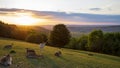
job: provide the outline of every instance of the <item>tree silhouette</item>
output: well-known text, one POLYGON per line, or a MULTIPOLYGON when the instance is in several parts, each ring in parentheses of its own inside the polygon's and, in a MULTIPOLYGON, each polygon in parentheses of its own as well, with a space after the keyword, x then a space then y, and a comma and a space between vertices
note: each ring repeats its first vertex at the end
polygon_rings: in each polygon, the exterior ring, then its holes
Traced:
POLYGON ((51 31, 49 41, 51 45, 52 43, 52 46, 61 47, 65 46, 70 40, 71 36, 69 31, 64 24, 57 24, 59 25, 55 25, 53 29, 53 31, 51 31))

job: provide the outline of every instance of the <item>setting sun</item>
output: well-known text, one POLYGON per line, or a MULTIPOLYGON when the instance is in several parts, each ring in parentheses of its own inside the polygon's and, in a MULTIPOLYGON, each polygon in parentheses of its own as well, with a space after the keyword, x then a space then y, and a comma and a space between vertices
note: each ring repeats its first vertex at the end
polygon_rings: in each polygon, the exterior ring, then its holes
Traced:
POLYGON ((3 21, 10 22, 11 24, 22 25, 37 25, 38 23, 42 23, 41 24, 45 22, 47 20, 39 18, 38 18, 33 15, 31 14, 33 13, 27 13, 29 12, 25 13, 21 13, 17 12, 15 13, 11 14, 13 15, 8 14, 5 16, 0 16, 1 19, 3 19, 3 21))
POLYGON ((13 21, 17 23, 15 24, 22 25, 33 25, 38 22, 43 22, 43 20, 41 19, 37 19, 30 16, 21 16, 17 18, 13 21))
POLYGON ((17 16, 14 20, 15 23, 19 25, 34 25, 39 22, 44 22, 44 19, 41 19, 33 17, 32 14, 28 13, 18 13, 16 14, 17 16))

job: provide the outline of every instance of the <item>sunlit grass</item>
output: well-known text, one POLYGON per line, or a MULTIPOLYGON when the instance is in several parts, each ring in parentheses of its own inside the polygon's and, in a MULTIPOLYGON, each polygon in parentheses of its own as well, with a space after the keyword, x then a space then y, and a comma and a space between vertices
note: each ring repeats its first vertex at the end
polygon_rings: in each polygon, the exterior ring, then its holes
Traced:
POLYGON ((7 44, 14 43, 13 49, 11 49, 16 51, 16 54, 11 54, 13 58, 13 65, 9 67, 12 68, 17 68, 18 65, 21 68, 120 68, 120 57, 113 56, 101 54, 84 51, 81 51, 69 49, 62 49, 62 57, 58 57, 54 56, 54 52, 59 49, 57 48, 46 46, 44 50, 44 59, 40 58, 36 59, 30 59, 26 58, 25 54, 26 54, 25 48, 30 48, 35 49, 36 53, 39 54, 40 54, 40 52, 38 44, 33 44, 25 42, 12 40, 8 39, 6 39, 2 38, 1 40, 0 38, 0 57, 1 57, 6 54, 9 53, 10 50, 3 49, 3 47, 7 44), (93 56, 89 56, 88 53, 90 53, 94 54, 93 56))

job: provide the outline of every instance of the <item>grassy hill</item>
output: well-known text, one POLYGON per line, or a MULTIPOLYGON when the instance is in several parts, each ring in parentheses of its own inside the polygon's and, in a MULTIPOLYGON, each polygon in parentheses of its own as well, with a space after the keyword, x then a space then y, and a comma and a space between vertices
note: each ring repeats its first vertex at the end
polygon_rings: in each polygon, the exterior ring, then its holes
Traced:
MULTIPOLYGON (((11 49, 16 51, 16 54, 11 54, 11 55, 13 58, 13 64, 8 68, 120 68, 120 57, 113 56, 101 54, 91 52, 83 51, 68 49, 62 49, 62 57, 58 57, 54 56, 54 52, 59 49, 56 48, 47 46, 46 46, 44 50, 44 58, 33 59, 29 59, 25 57, 26 52, 25 48, 30 48, 35 49, 36 53, 39 54, 40 54, 39 46, 37 44, 33 44, 25 42, 13 40, 10 39, 0 38, 0 58, 4 55, 8 53, 10 53, 8 52, 12 50, 8 50, 2 48, 7 44, 14 43, 13 49, 11 49), (90 56, 87 54, 92 53, 93 55, 94 56, 90 56)), ((0 68, 4 68, 5 67, 1 67, 0 65, 0 68)))

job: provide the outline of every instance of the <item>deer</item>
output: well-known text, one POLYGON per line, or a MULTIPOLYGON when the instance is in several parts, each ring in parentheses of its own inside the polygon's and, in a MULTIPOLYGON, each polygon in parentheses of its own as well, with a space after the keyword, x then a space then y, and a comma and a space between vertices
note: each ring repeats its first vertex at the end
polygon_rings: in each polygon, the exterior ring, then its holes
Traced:
POLYGON ((10 66, 12 63, 12 56, 11 58, 10 54, 7 55, 1 58, 3 59, 0 59, 0 64, 6 66, 10 66))
POLYGON ((31 58, 36 58, 37 56, 35 52, 35 50, 27 48, 26 49, 26 54, 27 52, 26 57, 31 58))
POLYGON ((11 49, 13 45, 13 43, 12 43, 8 45, 6 45, 5 44, 4 49, 11 49))

